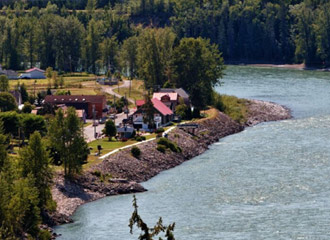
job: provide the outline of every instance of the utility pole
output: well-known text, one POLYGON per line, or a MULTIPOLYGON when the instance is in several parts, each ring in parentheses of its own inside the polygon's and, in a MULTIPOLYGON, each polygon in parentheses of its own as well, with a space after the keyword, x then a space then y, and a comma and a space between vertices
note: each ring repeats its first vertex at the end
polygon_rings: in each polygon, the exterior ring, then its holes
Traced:
POLYGON ((94 133, 94 137, 96 140, 96 120, 95 122, 96 118, 95 105, 94 104, 92 105, 93 119, 94 133))

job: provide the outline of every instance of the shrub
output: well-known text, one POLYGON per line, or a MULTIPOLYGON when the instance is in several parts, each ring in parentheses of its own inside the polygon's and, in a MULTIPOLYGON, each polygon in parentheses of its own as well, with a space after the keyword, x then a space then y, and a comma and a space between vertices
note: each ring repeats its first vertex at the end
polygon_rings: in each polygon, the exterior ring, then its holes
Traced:
POLYGON ((164 138, 163 137, 159 139, 157 143, 158 145, 162 145, 166 147, 167 148, 168 148, 173 152, 177 152, 175 153, 181 152, 181 148, 176 145, 176 144, 169 140, 170 139, 164 138))
POLYGON ((230 117, 235 121, 242 124, 246 121, 247 117, 247 105, 246 107, 247 100, 243 99, 240 99, 234 96, 220 95, 218 93, 214 93, 213 96, 213 106, 217 108, 219 110, 223 112, 230 117))
POLYGON ((141 141, 147 140, 146 139, 146 137, 144 136, 137 136, 136 135, 135 140, 140 142, 141 141))
POLYGON ((155 133, 159 134, 157 133, 163 133, 165 131, 164 128, 161 127, 161 128, 156 129, 155 132, 155 133))
POLYGON ((94 170, 96 171, 92 172, 93 175, 97 177, 101 177, 102 174, 101 173, 99 170, 94 170))
POLYGON ((159 144, 158 144, 156 149, 161 152, 164 153, 166 152, 167 147, 163 145, 159 144))
POLYGON ((141 151, 140 150, 137 146, 133 146, 131 149, 131 153, 135 158, 139 158, 140 154, 141 156, 141 151))

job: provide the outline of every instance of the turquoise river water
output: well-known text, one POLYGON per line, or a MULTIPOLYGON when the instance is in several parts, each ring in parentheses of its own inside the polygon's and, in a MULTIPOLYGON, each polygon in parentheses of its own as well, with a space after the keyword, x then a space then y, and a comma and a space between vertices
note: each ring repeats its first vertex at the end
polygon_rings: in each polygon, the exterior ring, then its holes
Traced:
MULTIPOLYGON (((285 105, 291 109, 295 119, 261 124, 225 138, 214 144, 203 154, 177 167, 161 173, 142 185, 150 191, 137 194, 140 215, 151 227, 161 215, 166 224, 176 221, 175 238, 183 240, 205 240, 222 239, 226 240, 257 239, 295 239, 322 240, 330 239, 330 73, 270 68, 258 68, 238 66, 229 66, 226 71, 222 86, 216 89, 221 93, 247 98, 271 101, 285 105)), ((73 217, 74 223, 57 227, 56 232, 63 235, 58 239, 94 239, 129 240, 137 239, 138 229, 132 236, 129 232, 128 221, 132 212, 132 195, 108 197, 79 207, 73 217)))

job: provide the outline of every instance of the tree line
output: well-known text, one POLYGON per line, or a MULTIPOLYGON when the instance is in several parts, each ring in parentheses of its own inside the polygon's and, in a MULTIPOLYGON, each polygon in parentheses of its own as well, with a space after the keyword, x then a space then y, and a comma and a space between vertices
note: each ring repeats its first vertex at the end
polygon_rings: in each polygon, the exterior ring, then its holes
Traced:
MULTIPOLYGON (((295 63, 304 62, 308 65, 328 66, 330 58, 330 2, 322 0, 224 0, 220 1, 208 0, 199 1, 195 0, 141 0, 137 1, 129 0, 122 1, 112 0, 105 1, 88 0, 64 1, 60 0, 46 1, 7 1, 1 2, 3 9, 0 18, 0 61, 2 65, 14 69, 22 69, 40 63, 42 68, 50 67, 63 71, 114 72, 119 71, 123 72, 131 67, 123 63, 129 61, 126 53, 134 49, 129 49, 131 42, 124 42, 131 37, 139 37, 144 28, 169 28, 175 35, 175 45, 181 38, 198 37, 210 39, 211 43, 217 44, 226 62, 295 63)), ((142 58, 141 54, 137 52, 134 58, 142 58)))

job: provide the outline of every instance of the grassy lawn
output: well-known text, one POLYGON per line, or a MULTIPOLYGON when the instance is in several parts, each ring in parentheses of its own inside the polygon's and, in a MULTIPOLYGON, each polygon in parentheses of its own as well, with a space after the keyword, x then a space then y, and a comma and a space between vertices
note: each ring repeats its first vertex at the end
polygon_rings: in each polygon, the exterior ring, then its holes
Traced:
MULTIPOLYGON (((97 95, 97 91, 96 89, 100 88, 99 84, 95 82, 95 75, 89 74, 82 74, 78 75, 73 74, 64 78, 64 84, 63 88, 56 90, 66 90, 64 91, 70 90, 71 94, 97 95)), ((49 79, 20 79, 18 80, 10 80, 9 83, 11 89, 14 89, 18 83, 22 84, 24 83, 26 87, 28 92, 33 94, 35 89, 36 94, 40 91, 46 91, 49 85, 49 79)), ((52 88, 53 86, 53 81, 51 80, 52 88)))
MULTIPOLYGON (((113 141, 108 141, 108 138, 102 138, 104 139, 99 139, 88 143, 89 147, 91 147, 92 148, 91 153, 88 158, 88 163, 84 165, 84 169, 88 169, 91 166, 102 162, 103 160, 98 158, 100 157, 100 156, 96 156, 94 155, 98 152, 97 147, 99 145, 102 145, 101 156, 105 154, 110 152, 116 149, 124 147, 138 142, 134 140, 129 140, 125 142, 112 140, 113 141)), ((155 136, 157 135, 153 133, 153 134, 146 135, 146 140, 157 137, 155 136)))
POLYGON ((124 88, 114 89, 114 93, 115 92, 123 96, 126 94, 127 97, 133 99, 133 100, 137 100, 144 99, 144 92, 145 92, 144 88, 144 84, 142 80, 132 80, 132 82, 131 91, 129 95, 129 88, 124 88))

